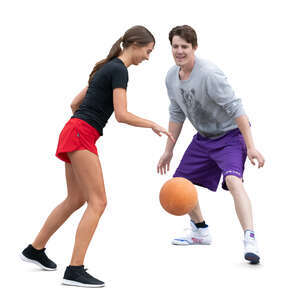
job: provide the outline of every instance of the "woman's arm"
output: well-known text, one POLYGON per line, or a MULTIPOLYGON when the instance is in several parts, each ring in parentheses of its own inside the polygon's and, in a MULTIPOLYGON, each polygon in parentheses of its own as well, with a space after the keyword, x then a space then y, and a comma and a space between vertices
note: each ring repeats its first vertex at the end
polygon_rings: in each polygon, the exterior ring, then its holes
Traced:
POLYGON ((160 136, 161 136, 161 132, 162 133, 168 136, 174 142, 175 142, 173 136, 165 129, 152 121, 145 119, 139 117, 127 111, 127 101, 126 90, 122 88, 117 88, 113 90, 113 100, 115 116, 117 121, 121 123, 125 123, 129 125, 138 127, 151 128, 154 132, 160 136))
POLYGON ((255 158, 258 162, 258 166, 259 168, 264 166, 265 161, 264 157, 260 154, 260 152, 256 150, 252 136, 251 131, 250 124, 249 126, 249 121, 246 115, 241 115, 235 119, 235 121, 239 128, 244 138, 247 148, 247 154, 249 159, 254 166, 255 164, 254 160, 255 158))
POLYGON ((80 105, 83 101, 87 91, 88 87, 88 86, 84 88, 73 100, 70 106, 71 106, 71 107, 73 114, 74 114, 77 109, 78 109, 80 105))

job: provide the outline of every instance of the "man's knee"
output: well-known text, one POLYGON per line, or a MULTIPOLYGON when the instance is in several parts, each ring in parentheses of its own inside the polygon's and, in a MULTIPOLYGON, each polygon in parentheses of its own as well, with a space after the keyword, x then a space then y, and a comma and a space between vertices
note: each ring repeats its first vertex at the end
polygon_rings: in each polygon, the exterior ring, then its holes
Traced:
POLYGON ((229 190, 234 189, 236 187, 238 187, 242 185, 243 183, 242 184, 242 179, 236 176, 230 175, 229 175, 225 177, 226 184, 229 190))

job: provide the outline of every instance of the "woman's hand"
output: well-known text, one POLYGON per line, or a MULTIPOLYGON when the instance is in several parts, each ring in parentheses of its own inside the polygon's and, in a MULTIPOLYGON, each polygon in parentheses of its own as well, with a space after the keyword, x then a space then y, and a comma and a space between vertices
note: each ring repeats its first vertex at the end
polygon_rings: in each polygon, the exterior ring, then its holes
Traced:
POLYGON ((171 133, 169 133, 166 129, 162 127, 157 124, 154 123, 153 127, 152 125, 152 129, 157 135, 161 136, 161 133, 167 135, 173 142, 174 144, 175 142, 175 140, 171 133))

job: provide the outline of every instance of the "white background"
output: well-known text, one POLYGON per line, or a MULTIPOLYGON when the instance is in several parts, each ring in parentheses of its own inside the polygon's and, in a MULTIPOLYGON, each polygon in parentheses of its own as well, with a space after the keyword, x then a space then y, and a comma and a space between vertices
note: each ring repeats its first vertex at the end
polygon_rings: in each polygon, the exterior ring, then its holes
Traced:
POLYGON ((235 299, 273 298, 300 299, 297 284, 299 277, 299 103, 299 16, 295 1, 138 1, 28 1, 7 1, 0 8, 1 44, 0 68, 1 96, 1 217, 1 294, 8 292, 6 299, 48 299, 68 297, 72 299, 152 299, 156 298, 235 299), (156 45, 149 62, 129 67, 128 111, 168 126, 168 100, 164 83, 166 72, 173 64, 168 37, 169 30, 176 25, 190 24, 197 31, 199 46, 197 55, 215 62, 226 74, 237 95, 241 97, 252 124, 252 130, 257 148, 266 158, 265 168, 258 170, 246 161, 245 186, 252 200, 257 237, 262 256, 262 265, 252 266, 243 261, 242 232, 236 216, 230 194, 220 189, 215 193, 198 188, 199 199, 206 221, 210 226, 213 239, 212 246, 175 247, 170 245, 170 240, 188 225, 188 218, 168 215, 160 206, 158 196, 161 185, 171 177, 194 133, 192 126, 186 122, 177 145, 169 174, 162 177, 156 174, 156 164, 165 147, 166 137, 159 138, 151 130, 132 127, 117 123, 113 115, 97 145, 103 169, 108 199, 108 205, 89 248, 85 263, 91 274, 107 282, 104 289, 86 289, 62 286, 61 281, 65 267, 69 264, 76 228, 84 209, 75 213, 47 244, 47 252, 58 264, 58 272, 45 272, 21 261, 18 256, 21 250, 31 243, 51 210, 66 196, 64 165, 54 156, 59 133, 71 115, 69 104, 73 98, 87 83, 88 76, 95 63, 106 56, 112 45, 129 27, 139 24, 146 26, 156 37, 156 45))

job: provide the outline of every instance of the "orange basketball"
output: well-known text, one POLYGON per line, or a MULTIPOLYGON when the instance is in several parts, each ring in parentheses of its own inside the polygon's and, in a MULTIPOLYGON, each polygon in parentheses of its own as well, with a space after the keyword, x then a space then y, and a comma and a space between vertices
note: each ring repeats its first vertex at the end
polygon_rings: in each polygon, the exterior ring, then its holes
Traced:
POLYGON ((162 187, 159 194, 160 202, 163 208, 168 212, 174 215, 183 215, 188 213, 196 206, 197 202, 197 191, 193 184, 188 180, 184 178, 180 177, 176 177, 167 181, 162 187))

